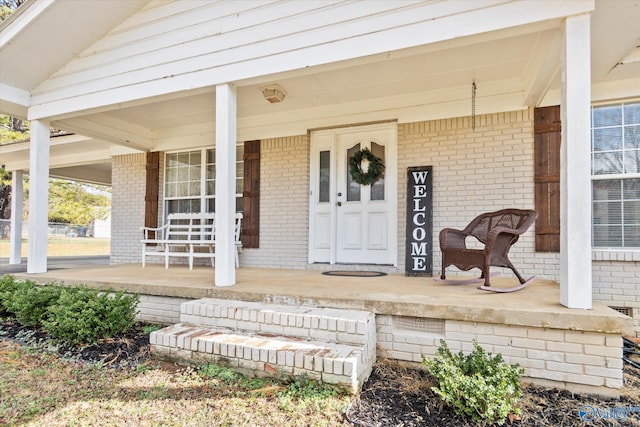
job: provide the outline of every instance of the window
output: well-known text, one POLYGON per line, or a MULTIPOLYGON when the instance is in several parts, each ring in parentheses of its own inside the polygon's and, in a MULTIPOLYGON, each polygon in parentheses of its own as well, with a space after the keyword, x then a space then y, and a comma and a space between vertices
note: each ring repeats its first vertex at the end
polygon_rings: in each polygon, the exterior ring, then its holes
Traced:
POLYGON ((592 111, 591 151, 592 155, 592 191, 593 207, 592 214, 594 247, 625 248, 640 248, 640 102, 600 106, 593 106, 592 111))
MULTIPOLYGON (((185 152, 171 153, 166 154, 164 195, 165 205, 165 214, 180 213, 215 212, 215 170, 216 162, 214 149, 200 149, 185 152)), ((243 190, 244 178, 243 145, 239 144, 236 149, 236 212, 243 212, 243 190)))

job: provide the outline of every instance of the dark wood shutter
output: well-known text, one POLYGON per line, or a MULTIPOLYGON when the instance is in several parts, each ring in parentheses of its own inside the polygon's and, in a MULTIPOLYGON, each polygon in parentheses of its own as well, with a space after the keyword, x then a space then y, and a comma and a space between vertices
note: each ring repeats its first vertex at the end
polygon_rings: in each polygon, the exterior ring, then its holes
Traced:
POLYGON ((535 208, 538 214, 535 230, 536 234, 536 252, 560 252, 560 159, 561 125, 560 106, 552 106, 550 107, 536 108, 534 114, 535 188, 535 208))
POLYGON ((156 228, 158 221, 158 211, 159 179, 159 166, 160 152, 148 152, 146 156, 146 182, 145 205, 145 227, 151 227, 156 228))
POLYGON ((242 239, 244 248, 259 248, 259 214, 260 208, 259 204, 260 186, 260 141, 248 141, 244 143, 244 173, 243 206, 242 239))

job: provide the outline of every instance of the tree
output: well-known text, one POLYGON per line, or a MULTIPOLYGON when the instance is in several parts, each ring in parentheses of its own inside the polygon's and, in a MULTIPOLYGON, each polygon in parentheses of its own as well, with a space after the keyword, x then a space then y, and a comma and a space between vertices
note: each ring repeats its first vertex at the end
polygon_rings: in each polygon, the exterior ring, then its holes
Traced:
POLYGON ((51 179, 49 189, 49 213, 48 218, 50 222, 84 225, 88 225, 98 219, 107 219, 110 209, 110 194, 107 188, 100 186, 57 179, 51 179))

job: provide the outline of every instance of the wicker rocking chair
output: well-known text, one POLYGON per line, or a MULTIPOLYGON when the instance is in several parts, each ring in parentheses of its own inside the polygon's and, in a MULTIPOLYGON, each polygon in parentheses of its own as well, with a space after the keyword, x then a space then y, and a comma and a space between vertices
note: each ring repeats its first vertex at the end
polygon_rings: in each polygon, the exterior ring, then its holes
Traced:
POLYGON ((516 269, 508 258, 508 254, 511 247, 528 228, 533 225, 537 217, 537 213, 532 210, 505 209, 499 211, 486 213, 479 215, 463 230, 446 228, 441 231, 439 236, 442 255, 442 270, 440 279, 435 279, 436 281, 449 284, 467 284, 485 282, 477 289, 499 292, 512 292, 525 288, 535 277, 535 275, 525 280, 516 269), (510 288, 499 288, 491 287, 490 280, 490 266, 510 268, 519 280, 520 285, 510 288), (480 278, 468 280, 446 280, 445 268, 452 265, 465 271, 478 267, 482 273, 480 278), (465 239, 470 236, 476 237, 484 245, 483 249, 467 248, 465 239))

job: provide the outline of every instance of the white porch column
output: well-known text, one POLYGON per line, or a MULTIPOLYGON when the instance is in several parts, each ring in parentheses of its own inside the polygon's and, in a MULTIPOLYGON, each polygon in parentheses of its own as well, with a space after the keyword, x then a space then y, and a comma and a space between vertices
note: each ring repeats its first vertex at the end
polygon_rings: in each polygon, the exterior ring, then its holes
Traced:
POLYGON ((590 112, 591 90, 590 53, 590 13, 566 18, 564 28, 564 38, 562 58, 562 98, 561 105, 562 127, 561 156, 561 217, 560 278, 561 304, 569 308, 592 309, 591 211, 592 207, 590 162, 590 112))
POLYGON ((29 181, 29 209, 27 273, 42 273, 47 271, 48 216, 48 189, 50 142, 50 136, 49 121, 35 120, 31 122, 30 160, 29 181))
POLYGON ((12 172, 11 214, 10 223, 11 224, 9 264, 21 264, 22 235, 23 209, 24 188, 23 190, 23 171, 17 170, 12 172))
POLYGON ((235 85, 228 83, 216 86, 216 178, 215 223, 216 243, 215 286, 230 286, 236 283, 234 230, 235 218, 236 140, 236 114, 237 106, 235 85))

